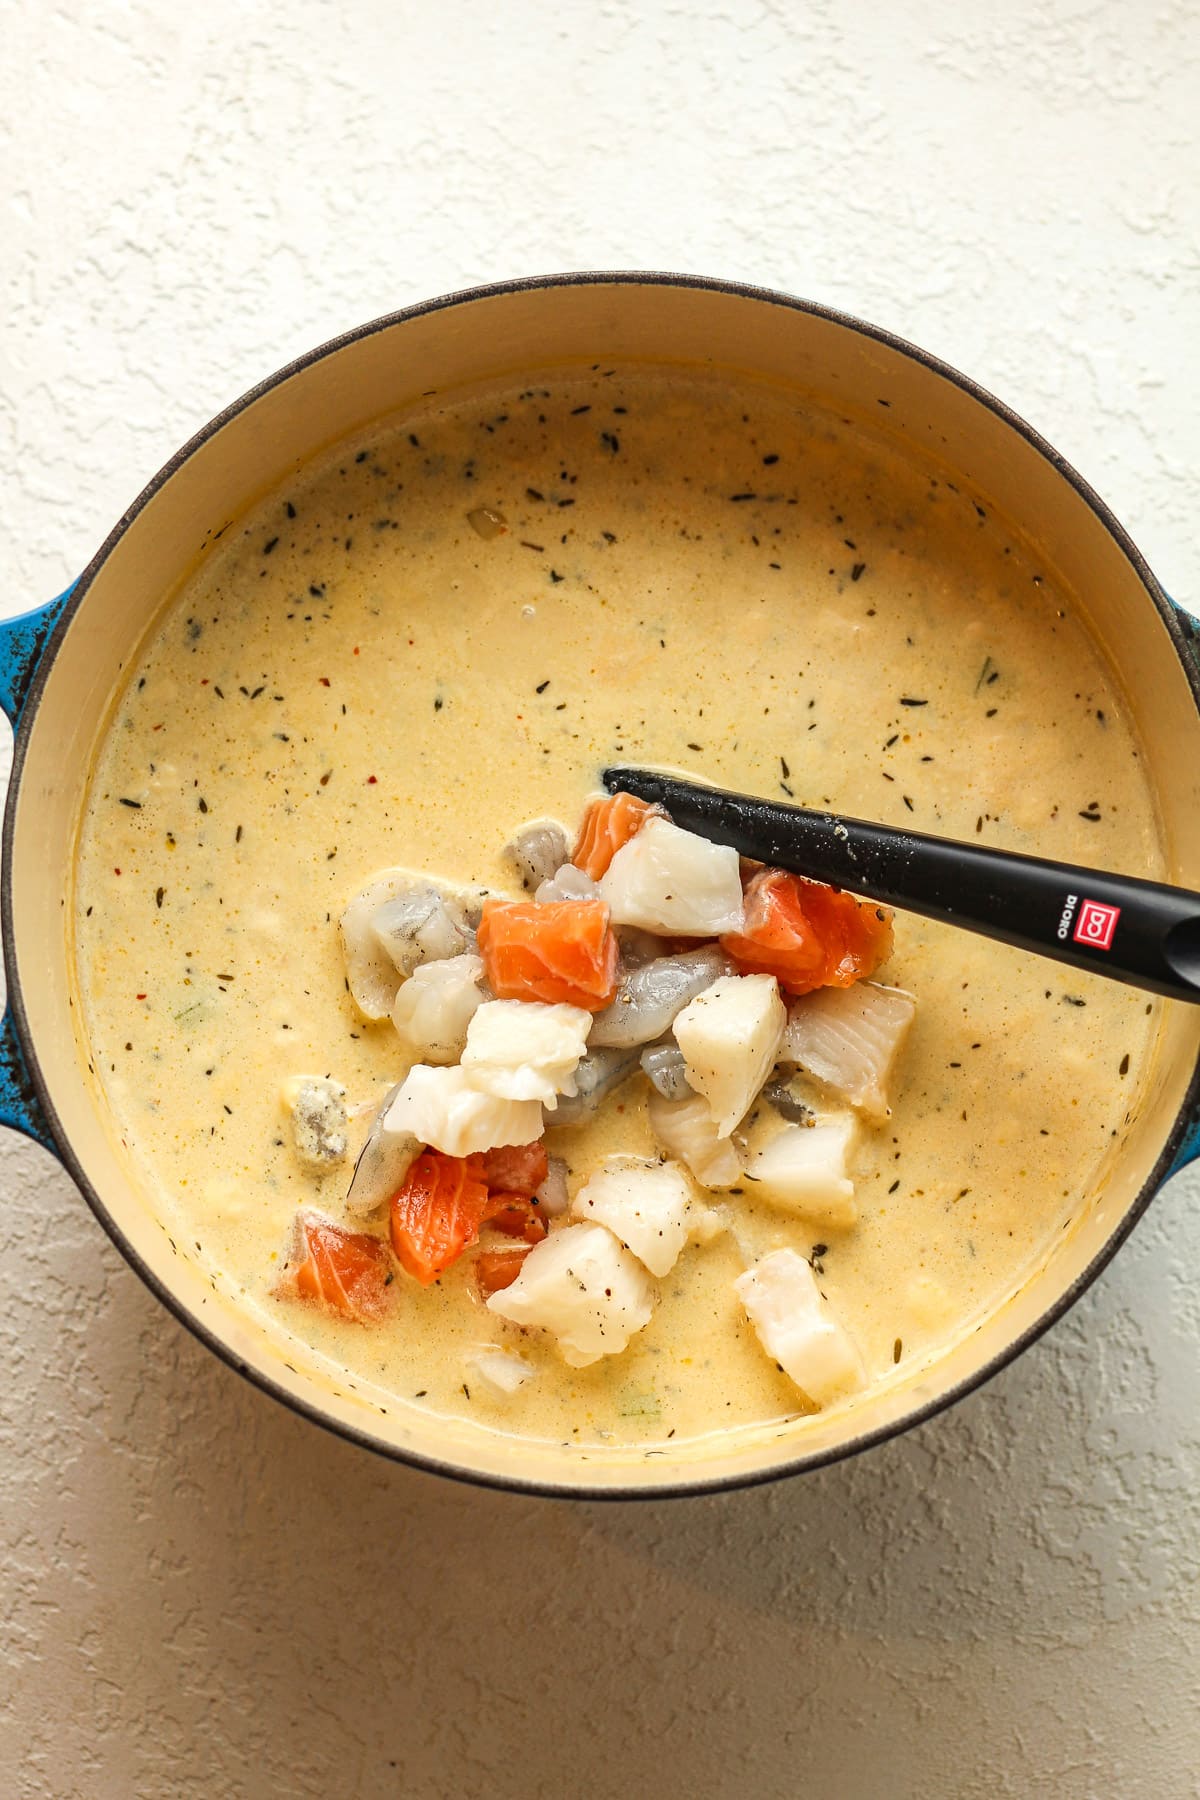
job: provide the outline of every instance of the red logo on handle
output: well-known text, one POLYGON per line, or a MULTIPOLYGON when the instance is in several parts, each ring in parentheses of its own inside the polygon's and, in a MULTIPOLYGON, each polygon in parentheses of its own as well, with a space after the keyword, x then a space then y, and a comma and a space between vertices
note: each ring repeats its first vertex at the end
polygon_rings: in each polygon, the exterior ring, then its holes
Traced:
POLYGON ((1073 935, 1075 940, 1093 948, 1107 951, 1111 946, 1121 909, 1085 898, 1080 908, 1073 935))

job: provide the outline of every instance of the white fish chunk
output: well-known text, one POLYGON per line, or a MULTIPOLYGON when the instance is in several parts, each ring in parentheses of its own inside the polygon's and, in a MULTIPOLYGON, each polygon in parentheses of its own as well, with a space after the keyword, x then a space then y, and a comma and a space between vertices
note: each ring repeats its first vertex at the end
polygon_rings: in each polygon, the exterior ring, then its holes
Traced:
POLYGON ((791 1002, 781 1055, 839 1098, 846 1100, 873 1123, 883 1123, 891 1114, 890 1089, 902 1048, 915 1016, 916 999, 904 990, 863 981, 846 988, 823 988, 791 1002))
POLYGON ((668 1274, 690 1238, 692 1203, 689 1181, 679 1165, 626 1156, 609 1156, 576 1194, 571 1206, 571 1217, 581 1220, 594 1219, 605 1225, 656 1277, 668 1274))
POLYGON ((664 818, 650 817, 632 839, 617 851, 599 885, 601 898, 608 903, 613 923, 634 925, 650 931, 673 935, 711 937, 741 929, 744 921, 739 857, 735 851, 683 830, 664 818))
POLYGON ((818 1118, 811 1124, 785 1124, 765 1145, 746 1156, 745 1177, 756 1184, 754 1191, 781 1208, 793 1211, 815 1223, 834 1229, 848 1229, 857 1222, 858 1212, 853 1181, 847 1173, 848 1161, 857 1137, 859 1123, 850 1111, 818 1118))
POLYGON ((563 864, 552 877, 542 880, 534 894, 535 903, 550 904, 570 900, 592 900, 598 898, 600 892, 598 884, 574 865, 568 862, 563 864))
POLYGON ((523 888, 532 893, 541 883, 552 879, 568 860, 569 851, 566 833, 561 825, 552 820, 540 819, 523 826, 505 848, 503 854, 515 870, 523 888))
POLYGON ((518 1000, 494 1000, 480 1006, 470 1021, 460 1066, 477 1088, 503 1099, 521 1101, 537 1100, 553 1110, 560 1094, 575 1095, 574 1073, 585 1051, 592 1015, 584 1009, 569 1005, 518 1000))
POLYGON ((861 1388, 867 1379, 859 1352, 820 1292, 810 1265, 795 1250, 783 1249, 770 1253, 733 1283, 764 1349, 810 1401, 820 1408, 861 1388))
POLYGON ((522 1356, 494 1347, 488 1347, 468 1354, 463 1360, 469 1379, 478 1379, 492 1395, 509 1397, 535 1376, 536 1370, 522 1356))
POLYGON ((339 918, 348 987, 357 1007, 365 1018, 378 1021, 389 1015, 400 980, 421 962, 451 955, 468 948, 468 941, 444 896, 426 880, 405 868, 387 868, 375 874, 355 893, 339 918))
POLYGON ((438 1064, 453 1064, 462 1053, 473 1016, 484 1001, 479 985, 484 975, 484 964, 479 956, 468 953, 421 964, 400 987, 392 1008, 392 1021, 408 1053, 417 1060, 438 1064))
POLYGON ((420 1141, 404 1126, 392 1127, 388 1122, 389 1108, 400 1092, 402 1084, 395 1084, 384 1097, 373 1118, 365 1141, 356 1161, 346 1199, 347 1212, 366 1217, 392 1198, 402 1184, 421 1147, 420 1141))
POLYGON ((283 1103, 290 1112, 294 1146, 301 1161, 315 1168, 328 1168, 345 1157, 348 1145, 345 1087, 330 1078, 311 1076, 295 1076, 284 1085, 283 1103))
POLYGON ((589 1223, 561 1226, 535 1246, 523 1262, 520 1273, 510 1285, 489 1297, 486 1304, 492 1311, 514 1323, 548 1330, 556 1339, 563 1358, 571 1367, 584 1367, 624 1349, 632 1336, 649 1322, 656 1293, 644 1267, 603 1224, 589 1223))
POLYGON ((418 1141, 454 1156, 463 1156, 503 1146, 531 1143, 541 1137, 543 1129, 542 1107, 536 1100, 507 1100, 484 1092, 473 1085, 469 1073, 458 1066, 447 1068, 416 1064, 402 1083, 386 1114, 386 1127, 393 1132, 410 1132, 418 1141))
POLYGON ((740 1159, 729 1137, 719 1135, 706 1101, 698 1093, 677 1101, 668 1101, 655 1091, 649 1098, 648 1111, 650 1127, 657 1142, 668 1155, 683 1162, 697 1180, 708 1189, 724 1189, 738 1185, 743 1174, 740 1159))
POLYGON ((593 1017, 589 1040, 591 1045, 624 1047, 648 1043, 668 1032, 678 1012, 730 968, 728 960, 716 946, 692 950, 676 956, 664 956, 623 970, 613 1002, 593 1017))
POLYGON ((775 1064, 787 1017, 776 979, 770 975, 721 976, 682 1010, 674 1021, 674 1036, 684 1055, 688 1083, 707 1100, 719 1135, 728 1136, 746 1114, 775 1064))

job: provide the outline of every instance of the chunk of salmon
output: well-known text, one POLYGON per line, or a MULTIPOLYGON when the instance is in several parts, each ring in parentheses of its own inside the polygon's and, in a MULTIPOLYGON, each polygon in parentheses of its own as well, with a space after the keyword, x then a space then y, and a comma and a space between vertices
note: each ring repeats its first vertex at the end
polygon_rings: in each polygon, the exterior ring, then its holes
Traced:
POLYGON ((610 927, 608 907, 601 901, 567 901, 545 904, 485 900, 478 932, 478 948, 484 962, 487 981, 498 998, 572 1005, 593 1012, 601 1010, 612 1001, 617 985, 618 944, 610 927))
POLYGON ((475 1257, 472 1267, 477 1288, 483 1300, 508 1287, 516 1280, 529 1253, 530 1245, 523 1248, 499 1251, 482 1251, 475 1257))
POLYGON ((503 1192, 526 1197, 531 1196, 546 1179, 549 1171, 549 1162, 544 1144, 540 1141, 532 1144, 507 1146, 491 1149, 483 1156, 484 1178, 491 1193, 503 1192))
POLYGON ((766 867, 753 875, 744 892, 745 921, 741 932, 722 934, 719 943, 741 972, 774 975, 785 992, 798 996, 826 986, 845 987, 872 974, 891 953, 893 938, 891 909, 783 871, 766 867))
POLYGON ((486 1223, 508 1237, 521 1238, 530 1246, 547 1236, 548 1227, 537 1205, 529 1195, 499 1191, 490 1195, 486 1223))
POLYGON ((360 1324, 378 1321, 388 1311, 393 1270, 386 1242, 370 1234, 349 1232, 313 1208, 297 1212, 283 1275, 276 1290, 281 1296, 297 1298, 320 1305, 360 1324))
POLYGON ((654 816, 665 817, 664 808, 622 792, 590 802, 585 813, 571 862, 596 882, 607 872, 614 855, 636 835, 648 818, 654 816))
POLYGON ((402 1186, 392 1198, 390 1208, 391 1244, 403 1268, 423 1285, 429 1285, 478 1238, 480 1229, 488 1215, 489 1195, 482 1154, 456 1157, 428 1148, 413 1163, 402 1186))

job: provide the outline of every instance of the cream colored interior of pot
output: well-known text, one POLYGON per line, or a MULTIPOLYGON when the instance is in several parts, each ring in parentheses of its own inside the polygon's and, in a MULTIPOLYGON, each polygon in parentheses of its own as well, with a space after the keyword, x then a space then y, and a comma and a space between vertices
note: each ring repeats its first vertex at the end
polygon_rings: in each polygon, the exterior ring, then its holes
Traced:
POLYGON ((482 1475, 574 1489, 735 1479, 835 1449, 903 1418, 960 1384, 1038 1321, 1099 1254, 1149 1176, 1200 1055, 1200 1009, 1167 1005, 1155 1069, 1124 1141, 1115 1147, 1104 1192, 1058 1245, 1039 1274, 933 1367, 845 1407, 732 1445, 721 1438, 642 1461, 630 1453, 582 1461, 578 1452, 504 1439, 479 1427, 381 1411, 368 1398, 340 1391, 319 1369, 285 1364, 283 1350, 176 1248, 143 1199, 89 1074, 72 1003, 67 890, 79 806, 96 740, 122 681, 125 661, 201 552, 206 537, 323 446, 430 393, 557 362, 625 359, 716 364, 781 382, 870 420, 950 464, 962 484, 1020 523, 1060 582, 1075 593, 1130 695, 1157 783, 1171 875, 1200 887, 1200 722, 1173 647, 1131 565, 1066 479, 991 411, 917 361, 833 322, 769 302, 704 290, 617 282, 536 289, 471 300, 382 329, 329 355, 260 397, 190 457, 142 511, 103 565, 72 623, 33 726, 14 823, 13 917, 19 979, 44 1081, 87 1179, 141 1263, 237 1359, 327 1417, 393 1447, 482 1475))

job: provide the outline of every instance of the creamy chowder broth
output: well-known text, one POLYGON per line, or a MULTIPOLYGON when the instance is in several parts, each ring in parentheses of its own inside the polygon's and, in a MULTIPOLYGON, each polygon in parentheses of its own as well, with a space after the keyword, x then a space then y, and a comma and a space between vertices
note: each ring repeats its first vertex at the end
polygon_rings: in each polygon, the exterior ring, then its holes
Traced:
MULTIPOLYGON (((823 1289, 878 1382, 909 1374, 1011 1293, 1086 1203, 1129 1118, 1151 1053, 1157 1006, 1143 994, 902 914, 884 979, 914 992, 919 1008, 887 1126, 865 1132, 856 1160, 859 1223, 832 1234, 735 1193, 736 1231, 686 1252, 663 1282, 655 1317, 622 1354, 575 1372, 548 1341, 505 1324, 478 1302, 466 1258, 426 1290, 403 1274, 389 1322, 359 1327, 273 1293, 298 1204, 341 1212, 351 1162, 317 1178, 296 1159, 280 1097, 286 1076, 325 1073, 348 1089, 353 1156, 371 1108, 407 1068, 390 1024, 365 1025, 346 992, 336 920, 350 893, 386 864, 514 893, 501 849, 517 825, 543 814, 573 826, 609 759, 663 764, 742 788, 982 842, 1152 875, 1161 869, 1152 798, 1121 694, 1065 594, 989 503, 875 434, 754 384, 670 371, 570 372, 423 411, 329 454, 222 533, 145 646, 107 728, 83 816, 75 904, 78 977, 95 1073, 132 1166, 172 1234, 298 1355, 315 1359, 391 1410, 400 1402, 562 1442, 648 1445, 797 1415, 797 1392, 760 1348, 730 1285, 752 1256, 785 1244, 813 1256, 823 1289), (505 1400, 466 1380, 464 1357, 486 1343, 521 1347, 538 1376, 505 1400)), ((609 1103, 597 1124, 547 1140, 570 1161, 572 1189, 612 1149, 651 1153, 640 1073, 609 1103)))

